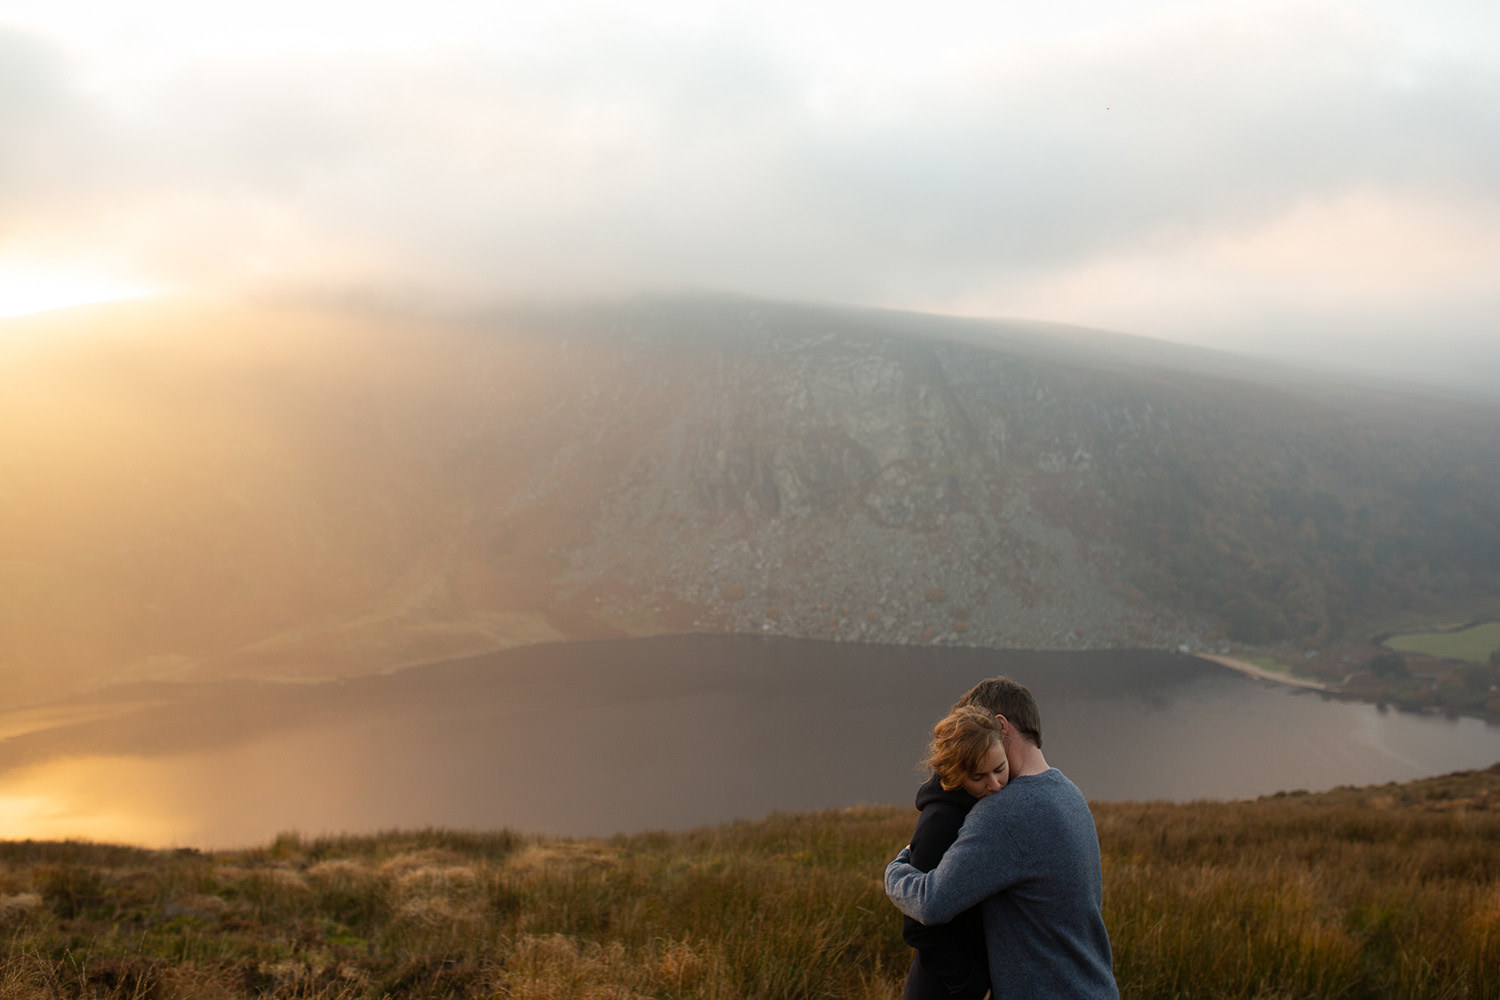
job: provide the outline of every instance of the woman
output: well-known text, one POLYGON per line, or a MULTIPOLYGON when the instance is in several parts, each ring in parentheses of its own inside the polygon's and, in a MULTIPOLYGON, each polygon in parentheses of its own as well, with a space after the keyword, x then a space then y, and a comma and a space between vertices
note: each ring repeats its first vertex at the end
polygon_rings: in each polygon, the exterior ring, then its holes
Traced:
MULTIPOLYGON (((968 810, 976 801, 1004 787, 1009 777, 1008 761, 1002 744, 1003 724, 993 713, 975 706, 957 707, 935 725, 927 765, 934 773, 919 789, 915 800, 920 813, 911 841, 911 864, 925 872, 933 869, 956 838, 968 810)), ((917 951, 906 980, 903 1000, 981 1000, 989 991, 988 965, 980 913, 977 905, 944 925, 928 926, 903 916, 903 939, 917 951)))

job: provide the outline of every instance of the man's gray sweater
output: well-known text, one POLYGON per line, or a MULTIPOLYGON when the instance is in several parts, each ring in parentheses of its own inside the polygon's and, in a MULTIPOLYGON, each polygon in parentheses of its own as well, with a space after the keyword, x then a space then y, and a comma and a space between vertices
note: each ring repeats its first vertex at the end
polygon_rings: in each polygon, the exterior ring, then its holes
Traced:
POLYGON ((925 874, 908 863, 906 849, 886 868, 886 893, 901 912, 927 924, 944 923, 972 905, 981 902, 994 1000, 1037 1000, 1041 998, 1077 998, 1115 1000, 1119 994, 1113 977, 1111 948, 1102 916, 1102 871, 1096 829, 1086 801, 1075 785, 1055 768, 1038 774, 1012 778, 1006 788, 977 802, 938 867, 925 874))

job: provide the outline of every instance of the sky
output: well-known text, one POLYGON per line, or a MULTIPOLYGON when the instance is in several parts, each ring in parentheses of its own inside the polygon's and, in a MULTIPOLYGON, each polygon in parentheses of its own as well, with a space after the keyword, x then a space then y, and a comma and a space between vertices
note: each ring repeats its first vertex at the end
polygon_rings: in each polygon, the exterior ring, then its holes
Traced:
POLYGON ((1049 320, 1355 369, 1500 386, 1500 6, 1489 0, 1054 0, 1048 4, 956 0, 907 5, 779 0, 553 0, 538 2, 265 0, 230 7, 166 0, 0 0, 0 316, 138 293, 373 296, 466 305, 523 295, 720 291, 956 314, 1049 320))

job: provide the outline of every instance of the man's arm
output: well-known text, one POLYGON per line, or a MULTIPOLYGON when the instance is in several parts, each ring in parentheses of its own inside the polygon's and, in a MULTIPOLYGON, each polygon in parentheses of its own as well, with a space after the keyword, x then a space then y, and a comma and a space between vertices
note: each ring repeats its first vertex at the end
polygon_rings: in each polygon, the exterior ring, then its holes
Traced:
POLYGON ((998 863, 995 838, 981 833, 981 828, 987 832, 998 820, 994 816, 982 823, 976 823, 977 813, 985 813, 980 802, 969 814, 957 839, 932 871, 924 873, 910 863, 910 847, 905 848, 887 867, 884 880, 887 896, 900 911, 924 924, 941 924, 1005 887, 1010 881, 1004 865, 998 863))

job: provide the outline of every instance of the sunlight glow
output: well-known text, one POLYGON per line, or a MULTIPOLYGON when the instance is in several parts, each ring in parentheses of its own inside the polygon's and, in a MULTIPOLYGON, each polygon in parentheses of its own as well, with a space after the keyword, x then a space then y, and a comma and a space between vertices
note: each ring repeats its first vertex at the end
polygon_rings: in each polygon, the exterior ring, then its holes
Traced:
POLYGON ((74 306, 117 300, 145 297, 158 294, 160 290, 100 273, 81 270, 72 271, 18 267, 0 263, 0 319, 74 306))
POLYGON ((7 830, 32 830, 44 826, 54 810, 52 803, 47 797, 37 794, 0 794, 0 826, 7 830))
POLYGON ((176 845, 171 818, 160 815, 160 810, 141 805, 139 797, 145 790, 139 783, 139 763, 127 758, 85 757, 67 761, 53 761, 8 772, 0 780, 0 827, 10 839, 75 840, 170 847, 176 845))

